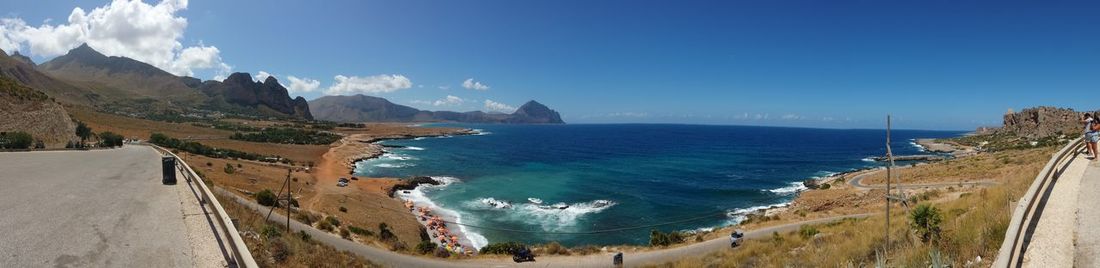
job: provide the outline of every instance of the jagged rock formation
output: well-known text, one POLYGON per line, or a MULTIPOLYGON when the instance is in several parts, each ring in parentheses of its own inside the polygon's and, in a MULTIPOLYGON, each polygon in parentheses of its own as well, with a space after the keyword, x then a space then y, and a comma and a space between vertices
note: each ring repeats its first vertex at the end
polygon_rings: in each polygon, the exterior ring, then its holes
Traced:
MULTIPOLYGON (((1008 133, 1031 139, 1048 137, 1062 135, 1080 135, 1084 130, 1084 126, 1080 121, 1084 113, 1065 108, 1041 106, 1033 108, 1027 108, 1019 112, 1013 113, 1011 110, 1004 115, 1003 127, 997 133, 1008 133)), ((1091 112, 1095 115, 1097 112, 1091 112)))
POLYGON ((224 109, 252 109, 255 113, 273 116, 283 116, 288 115, 296 118, 309 120, 313 119, 308 102, 302 97, 291 99, 287 90, 273 77, 269 77, 263 82, 254 82, 251 75, 247 73, 234 73, 221 82, 215 81, 205 81, 199 89, 212 98, 211 105, 224 109))
POLYGON ((479 111, 465 112, 439 111, 425 111, 402 105, 395 104, 383 98, 361 95, 352 96, 327 96, 316 99, 309 102, 310 109, 317 119, 339 122, 447 122, 482 123, 537 124, 563 124, 559 114, 555 111, 535 101, 529 101, 512 114, 494 113, 487 113, 479 111))
POLYGON ((49 148, 63 148, 67 142, 75 140, 75 127, 67 113, 61 105, 53 101, 44 93, 20 84, 15 80, 0 76, 0 132, 20 131, 28 133, 34 138, 41 141, 49 148))
POLYGON ((34 66, 37 64, 33 62, 33 60, 26 56, 21 54, 17 51, 16 51, 12 53, 11 58, 18 60, 28 65, 34 66))

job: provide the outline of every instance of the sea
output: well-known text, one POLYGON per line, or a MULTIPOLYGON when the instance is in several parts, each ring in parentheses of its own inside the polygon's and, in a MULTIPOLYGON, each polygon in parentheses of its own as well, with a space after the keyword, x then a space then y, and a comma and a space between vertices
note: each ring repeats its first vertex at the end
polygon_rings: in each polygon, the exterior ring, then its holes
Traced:
MULTIPOLYGON (((744 219, 745 213, 764 208, 789 204, 804 188, 801 181, 880 165, 869 157, 886 155, 885 130, 857 129, 822 129, 775 127, 658 124, 486 125, 448 125, 443 126, 477 129, 478 135, 452 136, 383 141, 386 153, 380 157, 356 163, 355 172, 357 176, 407 178, 426 175, 445 182, 442 186, 420 187, 402 197, 432 204, 435 208, 455 215, 468 239, 477 247, 493 242, 547 243, 555 241, 567 246, 596 245, 648 244, 650 231, 696 231, 736 224, 744 219)), ((956 137, 966 133, 958 131, 893 130, 890 147, 895 155, 925 154, 914 139, 956 137)))

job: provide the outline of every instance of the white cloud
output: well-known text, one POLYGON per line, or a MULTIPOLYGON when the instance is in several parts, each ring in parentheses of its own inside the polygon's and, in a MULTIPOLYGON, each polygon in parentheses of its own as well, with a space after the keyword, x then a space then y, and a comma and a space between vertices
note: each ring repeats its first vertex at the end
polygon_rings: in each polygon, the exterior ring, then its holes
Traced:
POLYGON ((507 113, 513 112, 518 108, 501 103, 486 99, 484 102, 484 105, 485 109, 492 111, 504 112, 507 113))
POLYGON ((462 83, 462 86, 467 89, 478 90, 485 91, 483 90, 488 90, 490 87, 487 85, 481 83, 481 82, 476 81, 475 82, 473 78, 469 78, 462 83))
POLYGON ((266 80, 268 77, 272 76, 271 74, 261 70, 262 71, 259 71, 253 76, 254 80, 258 82, 262 82, 266 80))
POLYGON ((803 117, 799 115, 793 114, 786 114, 782 116, 781 119, 786 120, 799 120, 803 119, 803 117))
POLYGON ((450 88, 450 86, 439 86, 436 88, 443 90, 449 90, 450 88))
POLYGON ((368 76, 364 77, 352 76, 351 77, 340 75, 335 76, 335 83, 324 92, 328 95, 340 95, 371 94, 386 93, 408 88, 412 87, 412 82, 406 77, 402 75, 393 75, 381 74, 383 75, 368 76))
POLYGON ((464 104, 465 100, 459 97, 451 95, 447 95, 444 99, 434 101, 432 104, 434 106, 452 106, 464 104))
POLYGON ((312 79, 306 78, 300 78, 293 76, 287 76, 287 80, 289 81, 290 85, 287 90, 291 93, 295 93, 312 92, 316 90, 320 87, 320 81, 312 79))
POLYGON ((127 57, 147 63, 177 75, 194 76, 194 70, 209 69, 217 71, 219 76, 223 76, 230 71, 231 67, 223 62, 217 47, 204 45, 200 42, 197 46, 185 47, 180 42, 188 23, 186 18, 177 16, 177 12, 186 9, 188 4, 187 0, 165 0, 153 5, 140 1, 114 0, 110 4, 95 8, 88 12, 78 7, 73 9, 65 23, 51 26, 48 20, 38 27, 29 25, 20 18, 8 18, 0 19, 0 48, 9 51, 23 51, 29 49, 30 54, 45 57, 51 57, 64 54, 69 50, 85 43, 105 55, 127 57))

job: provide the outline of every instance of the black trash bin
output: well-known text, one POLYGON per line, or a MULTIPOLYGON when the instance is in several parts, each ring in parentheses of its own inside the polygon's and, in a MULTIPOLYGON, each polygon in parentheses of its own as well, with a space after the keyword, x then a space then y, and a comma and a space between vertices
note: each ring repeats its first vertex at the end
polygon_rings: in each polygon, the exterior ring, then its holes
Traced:
POLYGON ((166 185, 172 185, 176 184, 176 175, 175 168, 176 162, 174 157, 168 156, 164 156, 162 159, 162 166, 163 174, 162 183, 166 185))

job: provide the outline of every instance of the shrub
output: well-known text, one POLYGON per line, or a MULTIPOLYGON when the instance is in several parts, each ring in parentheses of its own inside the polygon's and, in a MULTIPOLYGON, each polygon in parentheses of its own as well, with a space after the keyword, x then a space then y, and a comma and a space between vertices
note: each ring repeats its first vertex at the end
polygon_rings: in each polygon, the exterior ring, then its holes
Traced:
POLYGON ((519 250, 527 247, 524 244, 516 242, 505 242, 501 243, 492 243, 481 248, 479 251, 482 254, 505 254, 509 255, 513 254, 519 250))
POLYGON ((375 234, 369 230, 364 229, 356 226, 347 226, 348 230, 352 233, 362 236, 372 236, 375 234))
POLYGON ((270 247, 271 253, 273 258, 276 262, 281 263, 285 262, 291 254, 290 249, 284 240, 280 239, 275 239, 270 243, 270 247))
POLYGON ((380 223, 379 226, 379 239, 383 241, 396 241, 397 239, 395 234, 389 229, 387 224, 385 223, 380 223))
POLYGON ((653 228, 650 235, 650 246, 666 246, 674 244, 681 243, 684 241, 684 236, 682 233, 674 231, 673 232, 665 233, 659 231, 653 228))
POLYGON ((421 254, 425 254, 432 253, 438 246, 437 244, 429 240, 422 240, 416 247, 416 252, 420 253, 421 254))
POLYGON ((300 230, 298 233, 299 238, 304 241, 310 241, 312 237, 311 236, 311 235, 307 233, 303 230, 300 230))
POLYGON ((78 121, 75 133, 81 140, 80 145, 79 147, 83 147, 84 142, 92 135, 92 130, 85 123, 78 121))
POLYGON ((799 228, 799 236, 805 239, 812 238, 812 237, 820 232, 816 227, 808 225, 804 225, 799 228))
POLYGON ((350 231, 346 228, 340 228, 339 233, 340 236, 345 239, 349 239, 350 241, 350 235, 351 235, 350 231))
POLYGON ((2 132, 0 135, 0 148, 9 149, 29 149, 33 142, 33 138, 30 134, 23 132, 2 132))
POLYGON ((451 255, 451 253, 445 249, 441 248, 439 248, 435 250, 435 252, 434 256, 438 257, 439 258, 449 258, 451 255))
POLYGON ((829 189, 831 188, 831 184, 824 184, 822 185, 821 185, 819 189, 824 190, 829 189))
POLYGON ((340 208, 339 206, 339 211, 342 212, 346 213, 349 210, 345 207, 341 206, 340 208))
POLYGON ((276 226, 269 224, 265 224, 261 229, 260 233, 265 237, 270 238, 282 236, 280 231, 276 226))
POLYGON ((326 222, 333 226, 339 227, 341 224, 341 222, 336 218, 332 216, 326 216, 326 219, 325 217, 324 222, 326 222))
POLYGON ((116 134, 112 132, 103 132, 99 134, 99 136, 101 141, 101 145, 107 147, 119 147, 123 146, 123 142, 124 138, 122 135, 116 134))
POLYGON ((322 220, 323 221, 318 222, 317 228, 321 230, 328 231, 333 231, 334 229, 333 225, 330 222, 322 220))
POLYGON ((255 194, 255 198, 258 203, 265 206, 275 206, 277 197, 270 189, 265 189, 255 194))
POLYGON ((918 233, 924 243, 935 239, 939 237, 940 229, 939 225, 943 220, 942 214, 939 209, 927 203, 924 203, 919 205, 911 211, 909 216, 910 224, 918 233))
POLYGON ((296 219, 301 222, 311 225, 319 220, 319 217, 315 214, 310 213, 303 211, 298 211, 300 212, 296 215, 296 219))
POLYGON ((556 255, 570 255, 570 253, 568 249, 562 246, 558 242, 554 241, 546 245, 546 252, 547 254, 556 255))
POLYGON ((235 172, 235 168, 231 165, 232 164, 226 163, 226 165, 224 169, 224 172, 227 174, 232 174, 235 172))

